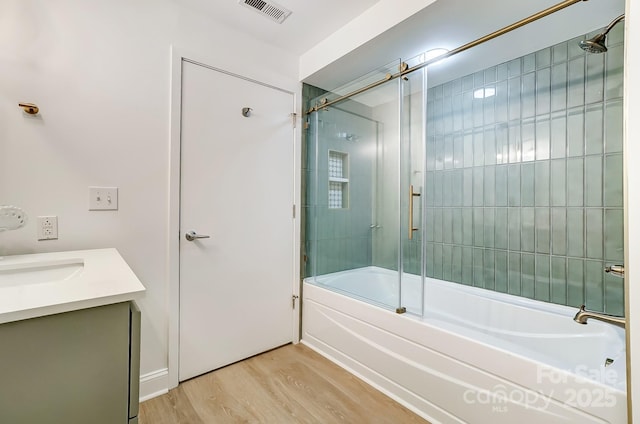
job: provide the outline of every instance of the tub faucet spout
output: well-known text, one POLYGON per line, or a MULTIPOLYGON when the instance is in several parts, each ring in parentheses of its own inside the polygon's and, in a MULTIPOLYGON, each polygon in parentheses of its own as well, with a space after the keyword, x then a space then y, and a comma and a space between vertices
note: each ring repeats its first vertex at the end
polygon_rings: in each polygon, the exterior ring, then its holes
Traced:
POLYGON ((625 328, 625 318, 596 312, 587 310, 583 304, 577 314, 574 316, 574 321, 580 324, 587 324, 588 319, 592 318, 598 320, 605 322, 625 328))

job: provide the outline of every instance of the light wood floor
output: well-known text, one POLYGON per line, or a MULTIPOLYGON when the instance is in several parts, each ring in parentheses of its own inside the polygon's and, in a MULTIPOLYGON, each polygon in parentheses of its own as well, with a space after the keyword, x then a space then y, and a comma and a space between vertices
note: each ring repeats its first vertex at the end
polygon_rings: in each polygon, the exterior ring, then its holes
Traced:
POLYGON ((285 346, 185 382, 167 394, 142 403, 139 416, 140 424, 198 424, 221 423, 272 423, 276 424, 297 423, 403 423, 429 424, 415 414, 302 344, 285 346))

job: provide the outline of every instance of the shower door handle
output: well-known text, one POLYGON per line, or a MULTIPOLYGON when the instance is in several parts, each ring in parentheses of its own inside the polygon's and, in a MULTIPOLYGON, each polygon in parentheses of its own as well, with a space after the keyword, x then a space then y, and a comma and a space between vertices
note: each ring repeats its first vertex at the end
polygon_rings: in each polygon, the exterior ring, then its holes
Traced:
POLYGON ((418 197, 422 194, 414 192, 414 186, 410 184, 409 197, 409 217, 408 236, 409 240, 413 240, 413 232, 418 230, 418 228, 414 227, 413 221, 414 209, 414 197, 418 197))
POLYGON ((197 239, 211 238, 210 237, 209 235, 200 235, 195 232, 196 231, 190 230, 185 233, 185 237, 187 241, 194 241, 197 239))

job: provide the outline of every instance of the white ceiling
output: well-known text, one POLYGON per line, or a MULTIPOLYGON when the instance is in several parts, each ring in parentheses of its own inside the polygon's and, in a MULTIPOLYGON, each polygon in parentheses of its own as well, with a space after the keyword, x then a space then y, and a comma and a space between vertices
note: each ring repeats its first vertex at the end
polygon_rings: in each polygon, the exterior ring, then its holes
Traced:
MULTIPOLYGON (((502 0, 439 0, 409 18, 307 78, 305 82, 328 90, 332 90, 384 65, 400 59, 405 61, 433 48, 453 49, 559 2, 561 0, 536 0, 524 1, 502 0)), ((302 54, 364 12, 380 0, 276 0, 277 4, 292 10, 292 15, 282 24, 278 24, 238 3, 238 0, 177 0, 216 21, 237 29, 255 38, 298 55, 302 54)), ((590 31, 604 27, 615 17, 624 11, 624 0, 591 0, 580 2, 550 16, 449 59, 444 63, 429 68, 429 85, 438 84, 529 53, 590 31)))
POLYGON ((221 22, 267 43, 287 50, 298 55, 302 54, 378 2, 380 0, 322 0, 318 1, 300 0, 274 0, 277 4, 294 12, 281 24, 272 21, 266 17, 238 3, 238 0, 181 0, 181 3, 211 17, 216 21, 221 22))
MULTIPOLYGON (((508 25, 555 4, 561 0, 514 1, 510 0, 439 0, 401 23, 307 78, 305 82, 328 90, 332 90, 384 65, 400 59, 406 61, 430 49, 439 48, 453 49, 508 25)), ((429 68, 428 79, 430 86, 442 83, 538 50, 605 26, 615 17, 624 12, 624 0, 591 0, 578 3, 547 17, 467 51, 429 68)))

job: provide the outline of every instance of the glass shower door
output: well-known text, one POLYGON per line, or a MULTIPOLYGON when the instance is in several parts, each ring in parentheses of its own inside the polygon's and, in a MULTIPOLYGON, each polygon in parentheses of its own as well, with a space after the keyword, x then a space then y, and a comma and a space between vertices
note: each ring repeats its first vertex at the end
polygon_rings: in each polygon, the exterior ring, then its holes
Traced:
POLYGON ((310 180, 310 187, 314 187, 312 196, 313 210, 310 214, 311 227, 306 240, 311 251, 310 260, 315 283, 350 296, 394 311, 400 306, 399 283, 399 209, 398 205, 399 163, 398 84, 393 82, 387 83, 334 105, 323 106, 342 94, 383 79, 387 73, 396 71, 398 63, 369 74, 348 86, 316 98, 312 102, 312 106, 318 106, 318 110, 309 116, 310 138, 314 144, 309 148, 310 180))
POLYGON ((313 242, 311 262, 313 276, 321 276, 366 268, 371 265, 371 224, 373 219, 371 213, 374 196, 373 187, 371 182, 375 174, 376 160, 368 152, 375 149, 377 134, 377 123, 367 118, 353 113, 341 106, 318 110, 313 113, 310 122, 315 141, 313 179, 315 180, 313 198, 315 207, 311 218, 315 224, 311 236, 313 242))
MULTIPOLYGON (((401 214, 400 229, 401 251, 400 255, 401 261, 401 311, 422 315, 424 302, 423 265, 424 257, 423 250, 425 211, 423 206, 425 194, 425 133, 425 70, 418 70, 400 78, 400 116, 401 121, 400 132, 400 198, 401 214)), ((422 62, 422 55, 401 64, 401 69, 414 66, 422 62)))

